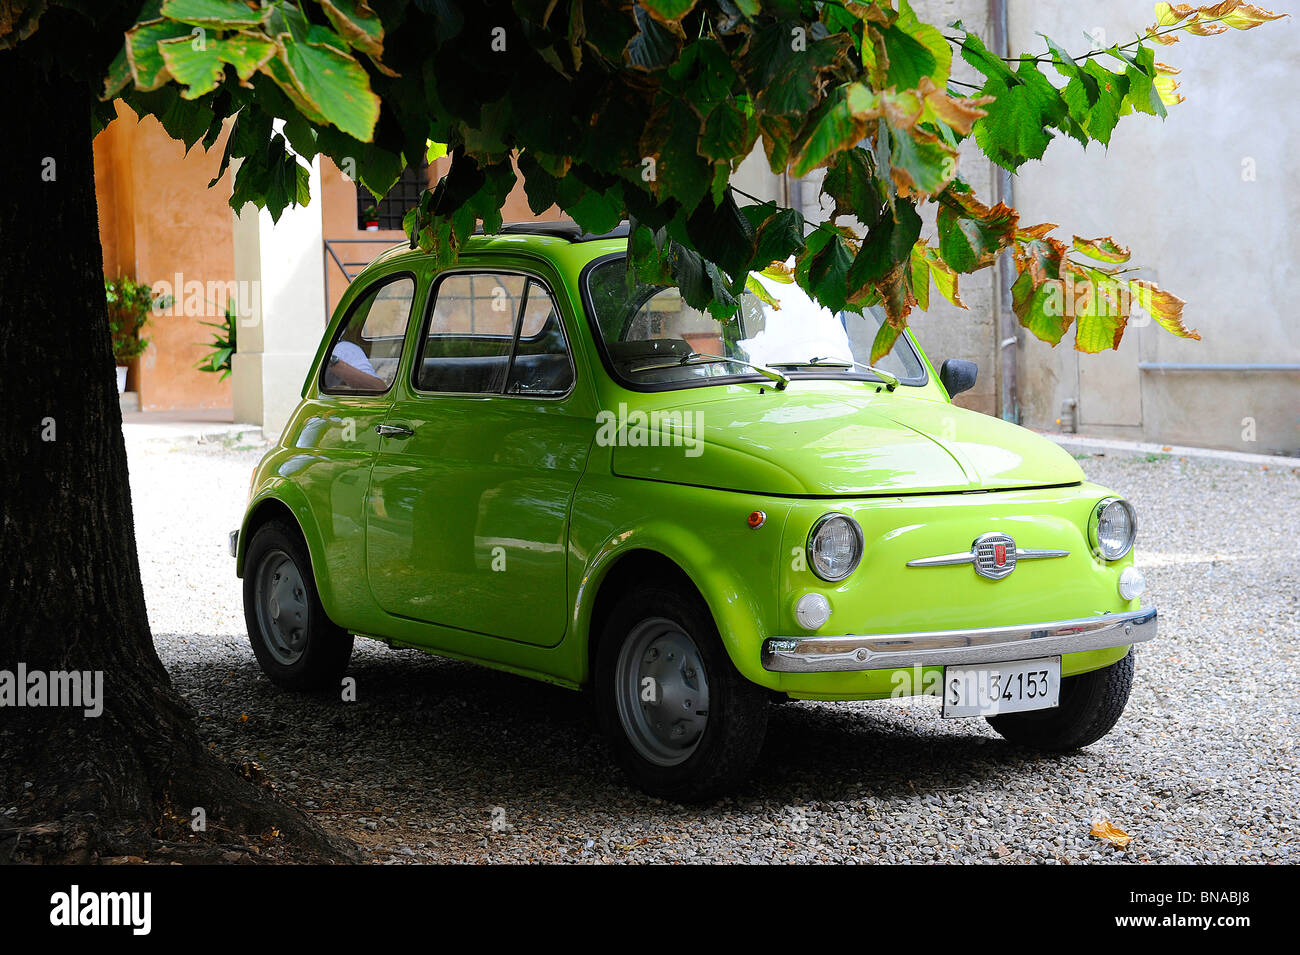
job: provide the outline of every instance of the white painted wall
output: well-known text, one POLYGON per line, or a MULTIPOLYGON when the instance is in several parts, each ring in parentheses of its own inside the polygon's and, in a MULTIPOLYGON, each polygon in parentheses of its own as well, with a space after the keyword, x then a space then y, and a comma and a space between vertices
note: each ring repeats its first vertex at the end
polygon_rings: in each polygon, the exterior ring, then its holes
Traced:
MULTIPOLYGON (((1141 273, 1186 300, 1185 322, 1203 335, 1200 342, 1177 339, 1155 326, 1129 329, 1119 351, 1094 357, 1073 352, 1072 336, 1055 349, 1025 334, 1020 353, 1021 401, 1026 425, 1053 428, 1063 402, 1077 397, 1081 430, 1093 434, 1270 453, 1300 451, 1300 372, 1153 372, 1139 369, 1138 362, 1300 363, 1294 306, 1300 192, 1295 183, 1295 158, 1300 152, 1300 129, 1293 97, 1300 79, 1300 23, 1293 19, 1211 37, 1184 36, 1176 45, 1157 48, 1157 59, 1180 69, 1184 103, 1170 107, 1166 121, 1144 115, 1122 117, 1108 150, 1059 138, 1040 163, 1028 163, 1016 178, 1013 196, 1025 222, 1059 222, 1064 237, 1113 234, 1146 269, 1141 273)), ((1036 53, 1044 49, 1039 33, 1047 33, 1076 55, 1089 49, 1087 31, 1104 30, 1107 43, 1129 40, 1153 20, 1151 4, 1112 0, 1065 4, 1009 0, 1009 35, 1013 49, 1036 53)), ((1264 6, 1294 13, 1294 2, 1264 6)))

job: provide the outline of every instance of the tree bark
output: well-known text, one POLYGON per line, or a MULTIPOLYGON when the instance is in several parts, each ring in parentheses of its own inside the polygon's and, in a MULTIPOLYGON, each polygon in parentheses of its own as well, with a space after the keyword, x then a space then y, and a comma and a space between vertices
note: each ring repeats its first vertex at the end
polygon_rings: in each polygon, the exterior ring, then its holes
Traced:
POLYGON ((297 846, 298 858, 336 858, 344 851, 307 818, 211 755, 198 738, 190 709, 173 688, 151 642, 140 575, 103 285, 92 152, 91 95, 108 63, 83 54, 89 25, 49 13, 32 39, 0 54, 0 128, 5 129, 0 161, 0 323, 0 463, 0 671, 103 673, 103 713, 95 718, 74 707, 0 707, 0 859, 91 861, 104 856, 169 854, 205 858, 234 846, 272 857, 280 845, 297 846), (191 831, 191 812, 200 806, 206 813, 207 833, 191 831))

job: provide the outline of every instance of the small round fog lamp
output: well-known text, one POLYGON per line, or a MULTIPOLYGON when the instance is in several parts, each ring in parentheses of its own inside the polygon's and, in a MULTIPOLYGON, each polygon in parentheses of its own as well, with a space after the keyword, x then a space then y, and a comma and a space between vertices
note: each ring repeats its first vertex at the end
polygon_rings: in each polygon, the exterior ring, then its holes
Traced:
POLYGON ((1121 597, 1126 601, 1138 598, 1145 592, 1146 586, 1144 575, 1135 567, 1130 566, 1124 569, 1120 575, 1118 582, 1118 590, 1121 597))
POLYGON ((811 631, 817 630, 825 624, 831 615, 831 610, 829 602, 825 596, 819 593, 808 593, 800 597, 795 606, 795 612, 796 620, 802 628, 811 631))

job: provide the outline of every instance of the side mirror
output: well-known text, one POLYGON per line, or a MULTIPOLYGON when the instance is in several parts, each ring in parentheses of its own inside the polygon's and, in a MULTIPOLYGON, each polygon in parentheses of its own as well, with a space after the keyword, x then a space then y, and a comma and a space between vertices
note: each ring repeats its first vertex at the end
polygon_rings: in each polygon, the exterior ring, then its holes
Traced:
POLYGON ((970 389, 975 385, 978 373, 978 367, 975 362, 959 359, 946 359, 942 365, 939 375, 941 382, 951 397, 970 389))

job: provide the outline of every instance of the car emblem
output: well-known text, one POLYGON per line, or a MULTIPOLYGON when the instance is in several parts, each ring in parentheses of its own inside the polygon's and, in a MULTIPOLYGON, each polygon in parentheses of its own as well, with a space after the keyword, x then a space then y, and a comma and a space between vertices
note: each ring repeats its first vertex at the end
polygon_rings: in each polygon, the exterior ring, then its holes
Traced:
POLYGON ((1070 551, 1054 549, 1032 549, 1018 548, 1013 538, 1006 534, 998 532, 988 532, 974 540, 970 551, 911 560, 906 565, 910 567, 930 567, 972 563, 977 574, 991 580, 999 580, 1011 575, 1019 560, 1067 557, 1070 551))
POLYGON ((972 548, 972 552, 976 573, 984 577, 995 580, 1008 576, 1014 571, 1016 563, 1016 553, 1015 542, 1010 536, 999 533, 987 533, 976 539, 972 548))

